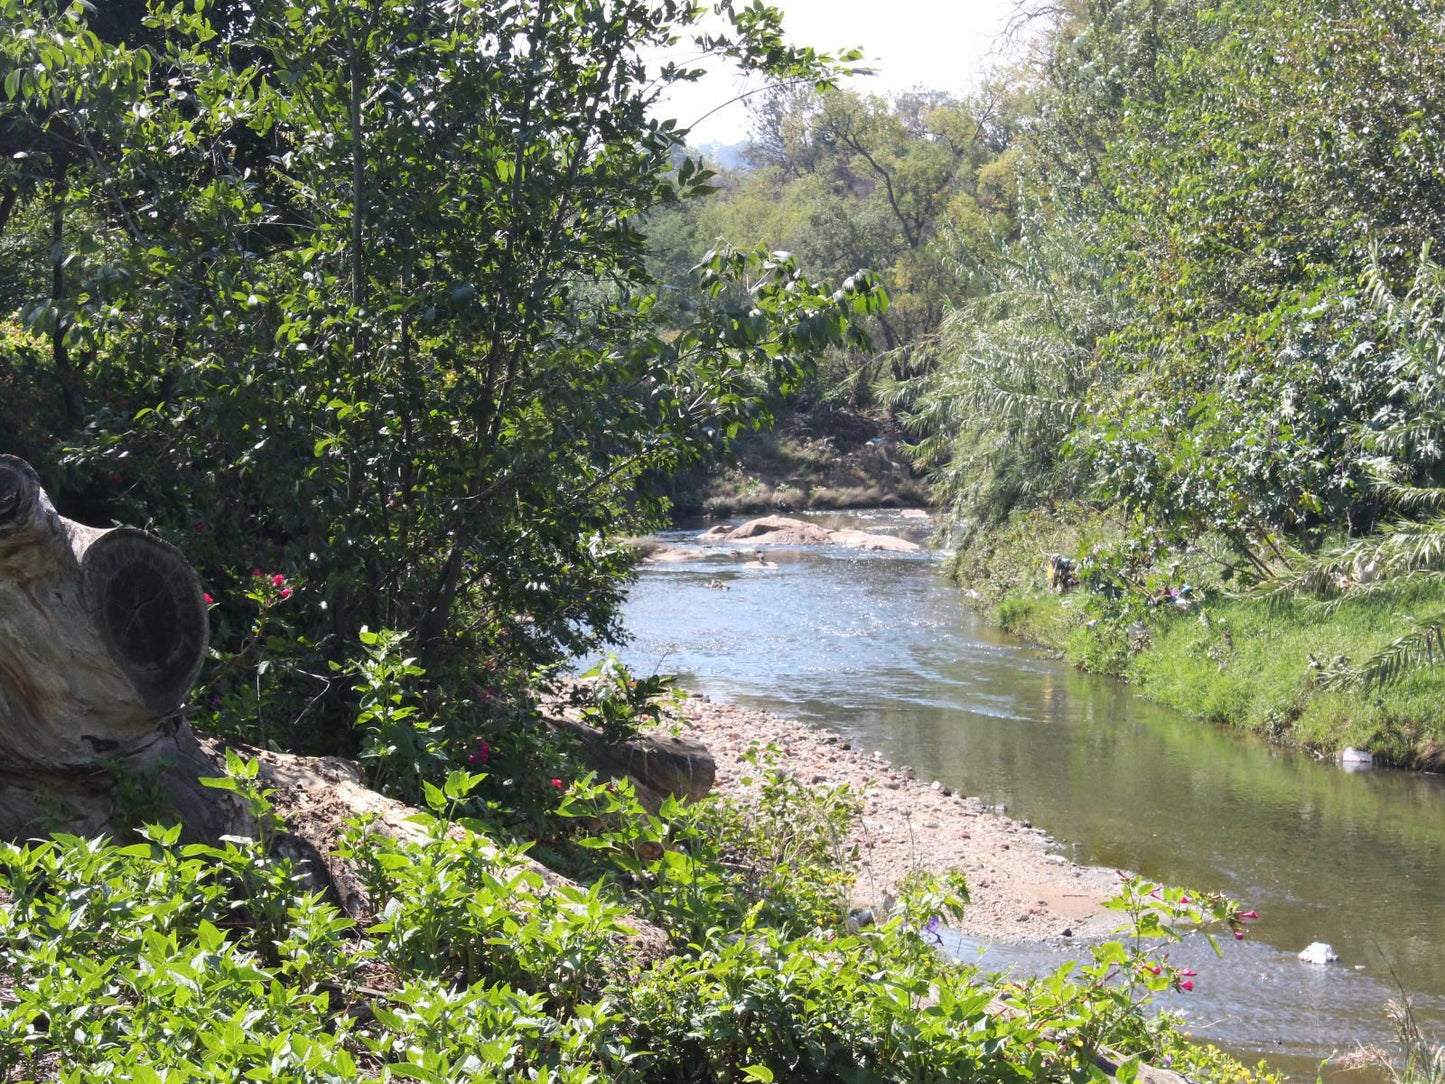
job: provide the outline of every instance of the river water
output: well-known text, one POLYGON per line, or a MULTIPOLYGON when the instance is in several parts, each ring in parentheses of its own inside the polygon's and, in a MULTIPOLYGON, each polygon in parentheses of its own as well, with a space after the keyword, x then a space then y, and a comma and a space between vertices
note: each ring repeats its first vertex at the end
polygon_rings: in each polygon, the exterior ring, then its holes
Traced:
MULTIPOLYGON (((1182 946, 1171 957, 1199 970, 1194 993, 1171 998, 1196 1035, 1311 1080, 1321 1059, 1360 1044, 1389 1045, 1392 1036, 1383 1006, 1402 989, 1411 995, 1426 1035, 1445 1042, 1445 779, 1383 770, 1352 772, 1151 706, 1117 682, 1080 673, 992 628, 938 573, 937 558, 822 548, 770 549, 776 569, 747 569, 751 553, 715 556, 697 564, 646 566, 629 597, 624 621, 635 639, 619 654, 637 673, 674 672, 688 689, 802 719, 985 801, 1054 834, 1062 851, 1082 862, 1131 869, 1170 883, 1224 891, 1261 913, 1244 942, 1229 942, 1217 959, 1200 938, 1182 946), (1332 943, 1341 961, 1326 967, 1301 964, 1295 954, 1313 940, 1332 943)), ((1080 949, 963 944, 961 951, 990 967, 1052 968, 1080 949)), ((905 534, 917 525, 881 511, 815 519, 832 526, 861 526, 905 534)), ((686 545, 699 533, 691 528, 663 536, 686 545)))

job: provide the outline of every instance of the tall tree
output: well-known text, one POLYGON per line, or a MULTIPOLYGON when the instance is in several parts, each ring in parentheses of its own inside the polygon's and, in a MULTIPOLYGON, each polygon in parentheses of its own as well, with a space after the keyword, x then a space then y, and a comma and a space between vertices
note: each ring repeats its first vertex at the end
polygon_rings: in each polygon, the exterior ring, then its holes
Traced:
MULTIPOLYGON (((3 0, 6 112, 70 149, 64 188, 48 187, 62 229, 95 217, 85 237, 61 243, 66 330, 93 358, 71 444, 74 469, 117 481, 113 510, 146 508, 223 592, 240 595, 253 565, 286 569, 309 604, 290 609, 302 671, 325 675, 319 659, 343 655, 363 624, 412 631, 429 667, 490 652, 545 662, 610 634, 627 559, 609 537, 654 520, 661 507, 641 480, 719 452, 730 431, 765 420, 747 375, 760 366, 785 384, 880 296, 865 276, 835 294, 810 288, 792 262, 718 253, 710 267, 712 303, 680 334, 658 334, 644 262, 643 212, 706 192, 708 174, 694 162, 672 163, 683 133, 653 115, 659 88, 645 58, 700 18, 690 3, 629 0, 416 3, 411 0, 260 2, 218 27, 202 9, 152 7, 142 46, 102 40, 81 4, 55 11, 3 0)), ((776 10, 719 5, 732 30, 702 39, 704 49, 785 76, 827 79, 830 59, 783 45, 776 10)), ((661 84, 692 74, 667 67, 661 84)))

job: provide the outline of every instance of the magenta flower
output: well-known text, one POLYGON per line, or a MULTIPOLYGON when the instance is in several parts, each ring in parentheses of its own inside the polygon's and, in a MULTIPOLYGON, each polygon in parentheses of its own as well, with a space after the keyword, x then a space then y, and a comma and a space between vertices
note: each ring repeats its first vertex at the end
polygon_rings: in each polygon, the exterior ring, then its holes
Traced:
POLYGON ((549 781, 553 787, 560 790, 565 790, 565 783, 559 778, 554 778, 549 781))
POLYGON ((1192 991, 1194 987, 1192 980, 1187 979, 1179 984, 1181 989, 1187 991, 1192 991))
POLYGON ((280 599, 285 599, 290 597, 292 593, 292 589, 288 587, 282 590, 279 594, 280 599))
POLYGON ((282 587, 285 583, 285 579, 284 575, 280 573, 277 573, 272 576, 272 582, 275 587, 282 587))
POLYGON ((1193 969, 1186 968, 1180 969, 1179 974, 1185 977, 1192 977, 1197 976, 1198 972, 1193 969))
POLYGON ((215 601, 213 597, 208 593, 203 593, 203 597, 205 604, 209 605, 213 605, 215 601))

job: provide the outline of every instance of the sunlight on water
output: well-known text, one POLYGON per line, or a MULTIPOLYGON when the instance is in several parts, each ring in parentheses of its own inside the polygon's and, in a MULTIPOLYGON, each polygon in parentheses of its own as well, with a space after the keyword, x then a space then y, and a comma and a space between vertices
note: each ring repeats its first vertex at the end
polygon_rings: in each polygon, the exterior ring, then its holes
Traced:
MULTIPOLYGON (((1445 787, 1441 779, 1381 771, 1356 774, 1173 715, 1136 699, 1120 684, 1084 675, 1006 637, 975 614, 940 576, 934 558, 827 548, 770 550, 776 569, 747 569, 751 548, 691 565, 647 567, 631 594, 624 619, 635 640, 620 654, 634 670, 676 672, 688 688, 829 727, 863 747, 1025 818, 1059 838, 1079 860, 1142 871, 1147 877, 1227 891, 1262 913, 1247 942, 1227 945, 1220 961, 1200 941, 1176 953, 1201 972, 1195 993, 1174 999, 1199 1034, 1248 1055, 1266 1054, 1310 1078, 1319 1059, 1359 1043, 1389 1044, 1384 1005, 1400 985, 1414 996, 1425 1032, 1445 1038, 1445 971, 1438 963, 1445 941, 1445 787), (1342 961, 1326 968, 1300 964, 1294 954, 1316 939, 1333 943, 1342 961)), ((1064 950, 994 946, 984 953, 988 966, 1057 967, 1064 950)), ((885 511, 853 524, 902 532, 908 525, 885 511)), ((693 545, 696 529, 666 536, 693 545)))

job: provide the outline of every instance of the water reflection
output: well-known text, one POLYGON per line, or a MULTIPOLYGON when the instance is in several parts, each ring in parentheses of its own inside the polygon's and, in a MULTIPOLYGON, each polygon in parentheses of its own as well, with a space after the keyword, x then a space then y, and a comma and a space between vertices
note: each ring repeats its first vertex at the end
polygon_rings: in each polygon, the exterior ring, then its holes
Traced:
POLYGON ((770 552, 777 570, 745 570, 747 555, 644 572, 629 601, 625 620, 637 639, 623 655, 644 672, 660 664, 698 690, 823 724, 921 774, 1010 809, 1071 844, 1084 861, 1140 870, 1150 877, 1225 890, 1262 912, 1250 942, 1198 967, 1207 977, 1185 1009, 1204 1034, 1246 1050, 1320 1057, 1354 1042, 1388 1042, 1383 1006, 1397 984, 1419 997, 1423 1024, 1445 1037, 1445 970, 1436 965, 1445 940, 1445 789, 1438 778, 1380 771, 1352 774, 1150 706, 1117 683, 1084 675, 1009 640, 967 608, 926 559, 826 549, 770 552), (1343 960, 1327 969, 1302 966, 1293 954, 1315 939, 1332 942, 1343 960), (730 586, 726 592, 705 587, 715 577, 730 586))

